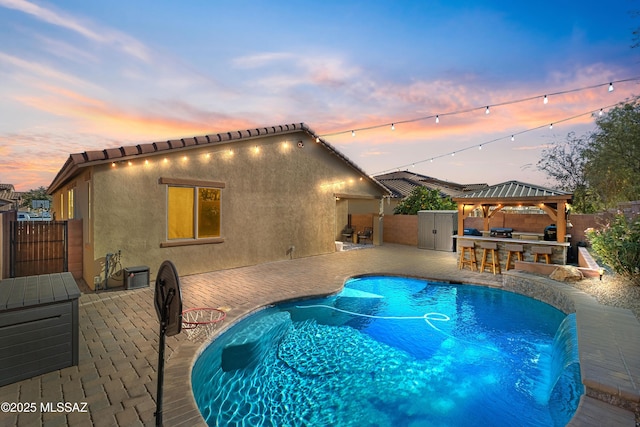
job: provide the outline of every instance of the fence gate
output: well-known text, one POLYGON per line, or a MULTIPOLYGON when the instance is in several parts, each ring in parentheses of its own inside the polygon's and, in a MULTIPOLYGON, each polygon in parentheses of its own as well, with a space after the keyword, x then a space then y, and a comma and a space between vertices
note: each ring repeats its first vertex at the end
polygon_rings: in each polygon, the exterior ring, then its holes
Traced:
POLYGON ((17 277, 64 272, 68 271, 68 233, 66 221, 10 221, 10 277, 17 277))

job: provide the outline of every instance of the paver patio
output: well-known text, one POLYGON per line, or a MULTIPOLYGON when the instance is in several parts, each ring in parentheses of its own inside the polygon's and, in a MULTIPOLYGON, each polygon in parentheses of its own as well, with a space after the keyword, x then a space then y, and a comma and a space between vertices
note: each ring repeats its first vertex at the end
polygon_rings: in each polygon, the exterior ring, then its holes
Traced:
MULTIPOLYGON (((0 388, 0 402, 35 402, 38 410, 28 413, 0 413, 0 426, 65 426, 115 426, 154 425, 159 327, 153 303, 153 288, 82 294, 80 301, 80 364, 0 388), (87 403, 87 412, 42 412, 39 404, 48 402, 87 403)), ((502 286, 503 276, 457 269, 455 253, 421 250, 403 245, 385 245, 379 247, 269 263, 254 266, 181 277, 184 308, 208 306, 223 308, 228 314, 221 331, 262 306, 280 301, 314 295, 325 295, 339 291, 347 278, 354 275, 376 273, 398 274, 447 281, 502 286)), ((598 332, 614 343, 605 348, 599 347, 601 336, 593 342, 583 337, 585 354, 594 359, 602 358, 607 369, 590 368, 590 379, 596 387, 622 390, 626 399, 637 399, 640 394, 636 384, 640 383, 640 351, 627 343, 640 342, 640 331, 637 320, 629 319, 625 310, 603 308, 594 302, 597 311, 607 313, 608 321, 598 332), (606 328, 615 326, 615 319, 610 316, 622 316, 625 320, 617 339, 606 328), (623 367, 610 361, 609 354, 623 355, 623 367)), ((195 406, 190 390, 189 371, 200 345, 190 342, 184 334, 167 338, 163 419, 166 426, 185 426, 204 425, 195 406)), ((573 425, 635 425, 633 413, 604 403, 591 397, 585 397, 573 425)), ((592 304, 587 297, 584 304, 592 304)))

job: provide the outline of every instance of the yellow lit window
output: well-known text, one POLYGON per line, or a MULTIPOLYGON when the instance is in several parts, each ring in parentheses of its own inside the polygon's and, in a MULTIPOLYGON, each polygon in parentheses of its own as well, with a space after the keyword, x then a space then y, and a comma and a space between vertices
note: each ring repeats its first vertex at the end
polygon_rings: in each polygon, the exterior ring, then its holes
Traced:
POLYGON ((220 199, 221 193, 220 189, 196 187, 182 187, 168 186, 168 239, 187 239, 220 237, 220 199))
POLYGON ((69 219, 73 219, 74 217, 74 189, 70 189, 68 192, 68 213, 67 218, 69 219))
POLYGON ((197 219, 198 223, 198 238, 220 237, 220 190, 211 188, 198 188, 198 215, 197 219))

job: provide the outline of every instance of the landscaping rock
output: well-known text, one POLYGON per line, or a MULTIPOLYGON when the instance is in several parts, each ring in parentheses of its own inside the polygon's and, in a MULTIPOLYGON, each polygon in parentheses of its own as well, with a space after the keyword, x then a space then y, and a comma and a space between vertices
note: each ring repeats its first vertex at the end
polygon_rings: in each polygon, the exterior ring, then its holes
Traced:
POLYGON ((571 266, 559 266, 551 273, 549 277, 554 280, 564 282, 576 282, 582 280, 584 277, 581 271, 577 267, 571 266))

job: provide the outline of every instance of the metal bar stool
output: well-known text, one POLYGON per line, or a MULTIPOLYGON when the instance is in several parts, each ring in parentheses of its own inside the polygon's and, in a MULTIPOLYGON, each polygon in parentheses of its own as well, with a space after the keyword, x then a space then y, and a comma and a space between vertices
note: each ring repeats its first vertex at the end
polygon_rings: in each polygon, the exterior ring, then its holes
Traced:
POLYGON ((477 268, 477 260, 475 254, 475 246, 474 242, 466 241, 460 241, 459 246, 461 250, 460 252, 459 269, 462 269, 465 265, 469 265, 470 269, 474 272, 477 268), (465 254, 467 251, 469 254, 469 258, 465 258, 465 254))
POLYGON ((509 270, 512 257, 515 253, 518 261, 522 261, 523 259, 523 251, 524 253, 523 245, 519 244, 507 244, 504 249, 508 251, 508 255, 506 263, 506 270, 509 270))
POLYGON ((497 249, 498 250, 496 242, 484 242, 479 245, 483 250, 482 260, 481 265, 480 271, 484 272, 486 267, 490 266, 494 275, 496 274, 496 270, 501 274, 501 269, 498 257, 497 249), (491 256, 491 262, 487 261, 487 256, 490 252, 491 256))
POLYGON ((551 257, 552 252, 552 248, 549 246, 533 246, 532 248, 532 252, 534 255, 534 262, 538 262, 539 258, 540 255, 544 255, 545 260, 547 265, 551 263, 550 255, 551 257))

